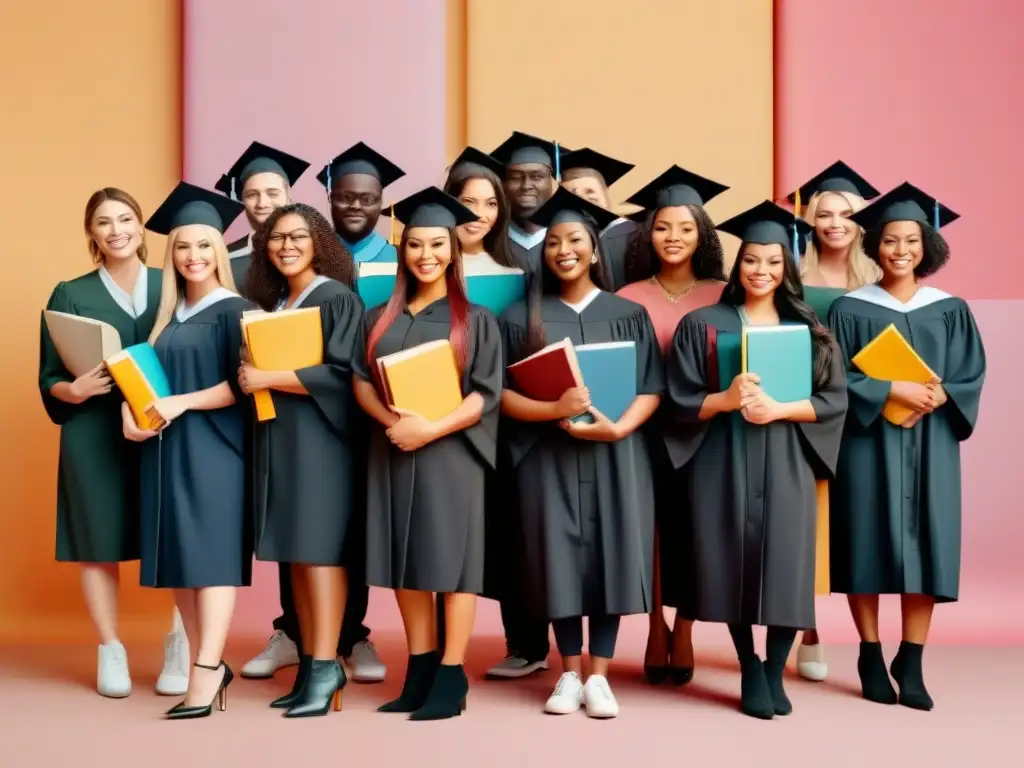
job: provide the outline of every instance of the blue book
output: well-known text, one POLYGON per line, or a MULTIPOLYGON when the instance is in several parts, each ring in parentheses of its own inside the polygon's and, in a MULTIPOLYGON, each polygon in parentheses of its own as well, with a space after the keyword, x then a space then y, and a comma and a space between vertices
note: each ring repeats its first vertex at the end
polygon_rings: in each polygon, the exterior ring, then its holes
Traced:
POLYGON ((387 303, 393 293, 397 271, 397 262, 386 262, 368 261, 357 264, 356 290, 363 302, 366 311, 387 303))
POLYGON ((813 364, 810 331, 807 325, 794 323, 775 326, 748 326, 743 328, 742 349, 743 371, 757 373, 761 380, 761 388, 770 397, 781 404, 809 399, 812 393, 812 368, 813 364))
MULTIPOLYGON (((636 385, 637 368, 635 342, 629 341, 575 345, 575 351, 581 376, 590 393, 592 405, 613 422, 619 420, 637 396, 636 385)), ((593 417, 589 414, 583 414, 575 420, 593 421, 593 417)))
POLYGON ((504 312, 510 305, 525 298, 526 282, 524 273, 518 269, 509 269, 499 272, 467 275, 466 279, 468 300, 472 303, 483 306, 497 316, 504 312))
POLYGON ((719 382, 718 380, 719 391, 725 391, 731 386, 732 382, 742 371, 742 338, 740 334, 724 332, 718 332, 716 336, 718 372, 719 382))

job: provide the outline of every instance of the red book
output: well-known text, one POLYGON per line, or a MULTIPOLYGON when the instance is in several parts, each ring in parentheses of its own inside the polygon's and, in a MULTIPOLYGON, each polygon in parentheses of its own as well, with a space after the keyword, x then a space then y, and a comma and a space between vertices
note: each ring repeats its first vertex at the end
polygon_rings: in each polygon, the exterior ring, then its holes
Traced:
POLYGON ((568 389, 584 385, 574 347, 570 339, 566 338, 547 347, 508 367, 508 371, 516 391, 531 399, 542 402, 556 402, 568 389))

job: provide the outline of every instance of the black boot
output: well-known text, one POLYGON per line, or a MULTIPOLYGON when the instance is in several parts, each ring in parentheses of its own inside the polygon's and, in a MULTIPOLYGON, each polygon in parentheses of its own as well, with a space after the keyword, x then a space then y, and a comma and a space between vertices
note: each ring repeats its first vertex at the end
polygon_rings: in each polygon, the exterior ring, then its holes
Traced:
POLYGON ((387 703, 378 708, 378 712, 403 713, 411 713, 423 706, 429 693, 440 662, 440 654, 436 651, 431 651, 424 654, 410 655, 408 662, 405 680, 401 694, 397 699, 387 703))
POLYGON ((446 665, 442 664, 438 668, 425 704, 410 715, 409 720, 435 720, 451 718, 460 715, 466 709, 466 699, 469 688, 468 680, 463 665, 446 665))
POLYGON ((774 704, 762 662, 756 655, 741 661, 741 709, 744 714, 760 719, 773 719, 775 712, 774 704))
POLYGON ((289 693, 271 702, 270 706, 273 708, 279 708, 286 709, 290 707, 297 701, 300 696, 308 678, 312 664, 312 656, 301 655, 293 686, 289 693))
POLYGON ((857 666, 862 688, 862 696, 867 700, 878 703, 891 705, 898 703, 897 695, 888 675, 880 642, 865 642, 861 641, 857 666))
POLYGON ((766 646, 766 660, 764 666, 765 674, 771 697, 775 714, 782 716, 791 714, 793 708, 784 688, 783 678, 786 665, 796 634, 795 630, 776 627, 769 627, 767 631, 766 646))
POLYGON ((899 688, 898 703, 904 706, 924 711, 929 711, 933 708, 934 703, 925 686, 922 667, 923 645, 904 641, 900 645, 899 650, 891 665, 890 671, 899 688))
POLYGON ((347 680, 345 673, 337 660, 312 660, 310 670, 305 684, 300 694, 289 709, 284 713, 284 717, 293 718, 326 715, 333 703, 335 711, 340 711, 342 692, 347 680))

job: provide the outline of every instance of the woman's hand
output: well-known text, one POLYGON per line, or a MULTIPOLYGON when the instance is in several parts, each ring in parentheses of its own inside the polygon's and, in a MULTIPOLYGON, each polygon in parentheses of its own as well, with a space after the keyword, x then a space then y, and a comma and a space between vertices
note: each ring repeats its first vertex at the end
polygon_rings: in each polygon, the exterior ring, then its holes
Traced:
POLYGON ((591 401, 589 391, 586 387, 574 387, 565 391, 557 402, 559 417, 562 419, 567 419, 585 413, 591 406, 591 401))
POLYGON ((123 402, 121 407, 123 434, 126 439, 133 442, 141 442, 157 435, 156 431, 140 429, 127 403, 123 402))
POLYGON ((391 408, 399 416, 398 421, 386 430, 386 434, 393 444, 401 450, 408 452, 415 451, 436 439, 436 429, 433 423, 417 413, 398 408, 391 408))
POLYGON ((558 425, 573 436, 579 439, 602 442, 614 442, 620 440, 624 436, 617 423, 610 420, 596 408, 590 407, 588 411, 594 419, 593 423, 575 422, 564 418, 558 425))
POLYGON ((783 418, 784 414, 781 405, 758 387, 756 391, 745 395, 741 402, 741 414, 747 422, 758 425, 765 425, 783 418))
POLYGON ((263 371, 255 367, 249 362, 243 362, 239 368, 238 373, 238 379, 239 387, 247 394, 251 394, 254 392, 270 389, 274 379, 273 372, 263 371))
POLYGON ((760 377, 754 373, 741 373, 734 378, 726 392, 726 404, 729 411, 735 411, 740 410, 743 406, 743 399, 761 391, 760 388, 760 377))
POLYGON ((159 399, 149 406, 147 413, 151 411, 155 413, 162 421, 161 429, 165 428, 169 424, 188 410, 188 403, 184 396, 178 395, 168 397, 159 399))
POLYGON ((913 382, 898 381, 891 384, 890 399, 919 413, 930 413, 937 407, 935 390, 926 385, 913 382))
POLYGON ((925 386, 932 391, 934 407, 936 409, 946 404, 948 397, 938 378, 934 378, 925 386))
POLYGON ((104 363, 102 363, 93 369, 75 379, 69 386, 69 390, 77 405, 95 396, 110 393, 114 384, 104 363))

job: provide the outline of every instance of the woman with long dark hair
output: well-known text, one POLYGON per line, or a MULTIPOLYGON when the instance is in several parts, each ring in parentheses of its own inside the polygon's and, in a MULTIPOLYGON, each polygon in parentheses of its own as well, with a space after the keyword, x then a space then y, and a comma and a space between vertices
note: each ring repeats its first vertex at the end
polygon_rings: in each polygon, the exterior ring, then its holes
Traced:
POLYGON ((688 314, 677 329, 666 365, 669 405, 664 433, 672 465, 686 476, 690 502, 681 509, 694 552, 683 564, 692 571, 678 609, 689 619, 728 624, 742 667, 742 712, 764 720, 793 711, 783 686, 783 671, 797 631, 814 626, 815 531, 817 515, 816 477, 833 476, 846 409, 845 369, 829 333, 803 301, 798 271, 790 249, 793 228, 806 235, 807 224, 767 201, 717 227, 742 239, 741 246, 719 303, 688 314), (810 329, 812 353, 812 396, 793 403, 777 403, 760 388, 757 374, 722 370, 718 350, 728 334, 739 338, 745 326, 775 326, 789 323, 806 325, 810 329), (765 663, 755 652, 752 626, 768 626, 765 663))
POLYGON ((382 706, 379 711, 409 713, 416 720, 456 717, 465 707, 468 684, 463 665, 475 614, 476 599, 483 587, 485 469, 494 467, 502 373, 501 344, 496 321, 488 311, 467 302, 456 227, 477 220, 475 214, 433 186, 395 205, 395 217, 404 223, 394 291, 386 306, 370 313, 365 344, 353 360, 355 399, 374 421, 369 448, 368 491, 367 583, 394 590, 405 628, 409 654, 405 683, 399 698, 382 706), (461 381, 463 403, 437 422, 389 406, 377 368, 377 359, 430 341, 449 340, 461 381), (433 593, 445 594, 446 641, 442 654, 437 646, 433 593))
POLYGON ((467 147, 453 163, 442 189, 477 216, 477 220, 456 227, 464 274, 468 275, 483 271, 494 265, 507 269, 522 268, 513 258, 508 242, 508 231, 510 219, 510 208, 501 179, 505 167, 498 160, 473 147, 467 147))

